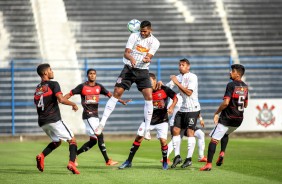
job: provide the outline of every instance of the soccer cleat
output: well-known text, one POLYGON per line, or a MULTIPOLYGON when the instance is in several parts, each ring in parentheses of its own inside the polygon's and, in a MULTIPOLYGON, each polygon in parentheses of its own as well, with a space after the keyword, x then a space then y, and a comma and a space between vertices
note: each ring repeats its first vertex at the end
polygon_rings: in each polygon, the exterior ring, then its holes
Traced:
POLYGON ((216 164, 217 166, 221 166, 223 164, 224 156, 224 152, 220 152, 220 154, 217 160, 216 164))
POLYGON ((207 163, 206 165, 201 168, 200 167, 200 171, 210 171, 212 168, 212 164, 211 163, 207 163))
POLYGON ((150 140, 151 138, 150 131, 148 129, 146 132, 145 130, 144 139, 146 140, 150 140))
POLYGON ((173 165, 172 163, 171 168, 175 168, 176 166, 177 165, 181 163, 182 161, 181 157, 179 156, 181 155, 179 155, 175 156, 175 158, 173 160, 173 165))
POLYGON ((181 168, 185 168, 192 165, 192 163, 191 158, 186 158, 184 162, 181 166, 181 168))
POLYGON ((130 168, 132 166, 131 161, 130 163, 127 159, 122 165, 117 168, 121 169, 130 168))
POLYGON ((44 157, 43 153, 40 153, 40 154, 36 156, 37 166, 38 170, 42 172, 44 171, 44 161, 45 155, 44 157))
MULTIPOLYGON (((169 158, 167 158, 167 163, 170 164, 171 164, 171 162, 169 158)), ((163 159, 161 159, 160 162, 163 163, 163 159)))
POLYGON ((164 170, 168 170, 168 163, 167 162, 163 162, 162 165, 162 169, 164 170))
POLYGON ((67 169, 73 173, 74 174, 80 174, 80 173, 76 167, 74 162, 70 161, 69 162, 67 166, 67 169))
POLYGON ((113 166, 117 164, 119 163, 116 161, 112 161, 114 160, 110 159, 106 162, 106 166, 113 166))
POLYGON ((100 135, 102 132, 104 128, 105 127, 101 124, 100 123, 96 129, 95 128, 95 133, 96 135, 100 135))
POLYGON ((207 162, 207 157, 203 156, 202 158, 198 158, 198 162, 207 162))

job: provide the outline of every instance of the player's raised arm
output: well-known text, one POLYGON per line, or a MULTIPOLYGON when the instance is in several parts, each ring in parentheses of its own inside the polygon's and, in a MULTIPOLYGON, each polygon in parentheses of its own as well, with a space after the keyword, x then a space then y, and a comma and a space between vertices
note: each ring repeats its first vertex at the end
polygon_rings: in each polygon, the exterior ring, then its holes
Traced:
POLYGON ((63 103, 61 104, 72 106, 72 109, 75 111, 79 110, 78 109, 77 105, 73 102, 71 101, 70 101, 61 94, 57 94, 56 96, 59 103, 63 103))
POLYGON ((179 90, 180 90, 188 96, 191 96, 193 92, 193 90, 186 88, 182 85, 181 84, 177 79, 178 78, 174 75, 171 75, 170 78, 175 84, 176 85, 178 86, 179 90))

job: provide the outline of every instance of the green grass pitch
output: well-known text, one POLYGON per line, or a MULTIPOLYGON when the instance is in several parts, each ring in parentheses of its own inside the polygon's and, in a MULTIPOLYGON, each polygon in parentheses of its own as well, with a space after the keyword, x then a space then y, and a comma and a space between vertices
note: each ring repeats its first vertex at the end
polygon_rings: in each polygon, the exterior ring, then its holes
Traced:
MULTIPOLYGON (((28 183, 64 183, 68 184, 75 183, 110 183, 119 184, 124 183, 129 184, 134 183, 190 183, 195 183, 199 184, 204 183, 224 183, 231 184, 246 183, 251 184, 266 183, 271 184, 278 183, 282 183, 282 138, 262 138, 258 139, 250 138, 230 138, 225 157, 224 164, 220 167, 215 166, 214 162, 211 172, 200 172, 199 168, 205 164, 197 162, 197 145, 194 154, 192 167, 183 169, 179 166, 174 169, 170 169, 166 171, 162 170, 160 161, 161 157, 160 146, 158 141, 154 139, 150 141, 144 141, 135 156, 132 168, 121 170, 117 168, 127 157, 134 137, 130 140, 106 140, 106 144, 109 156, 113 159, 119 161, 118 166, 106 166, 102 156, 97 145, 87 152, 82 154, 78 157, 80 175, 72 175, 66 168, 68 161, 68 144, 64 143, 52 153, 45 158, 45 169, 43 173, 39 172, 36 167, 35 156, 43 150, 49 141, 0 142, 0 179, 1 183, 15 183, 19 184, 28 183)), ((182 144, 182 150, 181 154, 182 158, 186 157, 187 142, 185 139, 182 144)), ((216 161, 220 147, 218 144, 214 160, 216 161)), ((81 146, 85 140, 78 140, 78 145, 81 146)), ((206 148, 205 152, 206 154, 209 140, 206 138, 206 148)), ((172 160, 174 155, 169 155, 172 160)))

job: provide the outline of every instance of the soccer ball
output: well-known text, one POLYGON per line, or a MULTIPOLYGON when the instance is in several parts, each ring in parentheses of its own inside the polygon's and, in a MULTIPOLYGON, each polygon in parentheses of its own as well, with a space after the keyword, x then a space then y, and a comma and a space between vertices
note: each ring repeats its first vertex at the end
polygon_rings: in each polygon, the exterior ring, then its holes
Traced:
POLYGON ((131 19, 133 20, 130 20, 127 24, 128 31, 132 33, 135 33, 140 31, 140 26, 141 22, 140 21, 136 19, 131 19))

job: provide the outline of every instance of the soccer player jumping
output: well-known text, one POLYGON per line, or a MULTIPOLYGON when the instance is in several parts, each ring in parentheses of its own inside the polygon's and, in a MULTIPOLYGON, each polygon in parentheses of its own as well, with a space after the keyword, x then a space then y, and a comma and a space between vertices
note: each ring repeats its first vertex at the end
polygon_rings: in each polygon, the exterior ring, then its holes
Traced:
POLYGON ((105 108, 99 127, 94 131, 98 136, 102 131, 108 118, 114 109, 119 98, 120 99, 125 90, 129 90, 132 84, 135 83, 138 89, 143 95, 145 100, 144 111, 145 124, 144 139, 150 140, 150 135, 149 128, 152 116, 153 111, 152 96, 152 89, 149 74, 149 67, 151 59, 158 49, 160 44, 157 38, 154 37, 152 33, 151 23, 148 21, 142 21, 140 27, 140 32, 130 34, 124 53, 123 61, 125 65, 118 78, 116 82, 114 92, 112 97, 108 101, 105 108))
POLYGON ((222 166, 224 157, 226 147, 227 147, 229 137, 228 137, 230 133, 234 132, 242 123, 243 119, 244 108, 246 108, 248 104, 248 87, 241 79, 245 72, 244 66, 239 64, 234 64, 231 66, 230 77, 231 81, 227 85, 223 101, 217 110, 214 115, 214 122, 216 126, 210 134, 211 138, 208 149, 208 159, 206 165, 201 168, 200 167, 200 171, 210 171, 212 167, 212 162, 214 154, 216 150, 216 147, 219 141, 221 141, 221 150, 218 159, 216 163, 217 166, 222 166))

